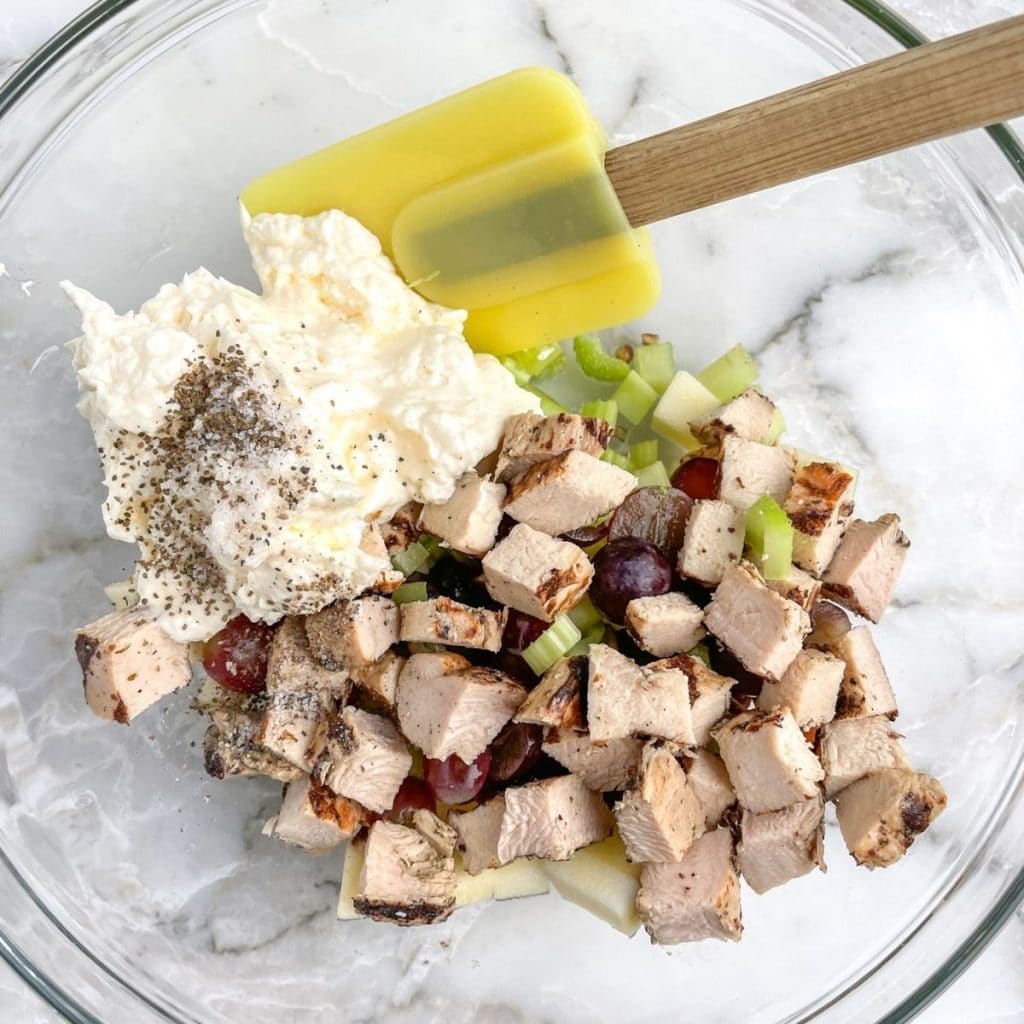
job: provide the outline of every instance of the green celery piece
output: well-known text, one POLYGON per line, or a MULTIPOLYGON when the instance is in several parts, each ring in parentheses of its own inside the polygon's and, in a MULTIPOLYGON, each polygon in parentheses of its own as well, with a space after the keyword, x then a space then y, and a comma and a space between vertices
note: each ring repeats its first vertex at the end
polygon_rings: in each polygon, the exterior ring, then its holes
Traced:
POLYGON ((630 470, 631 464, 628 457, 610 448, 608 448, 601 456, 601 461, 604 461, 621 469, 630 470))
POLYGON ((736 345, 696 375, 698 380, 714 394, 722 404, 730 401, 748 389, 757 380, 757 369, 751 356, 742 345, 736 345))
POLYGON ((665 392, 675 375, 674 350, 669 342, 638 346, 634 352, 633 369, 642 377, 661 395, 665 392))
POLYGON ((523 387, 530 383, 532 375, 511 356, 507 356, 500 360, 502 364, 513 376, 517 385, 523 387))
POLYGON ((631 445, 630 450, 630 458, 631 468, 635 471, 651 465, 659 460, 659 446, 657 440, 652 439, 631 445))
POLYGON ((629 371, 628 375, 624 378, 612 397, 618 403, 618 408, 624 419, 635 425, 641 422, 658 400, 658 393, 637 372, 629 371))
POLYGON ((602 642, 605 630, 603 624, 584 632, 583 636, 570 650, 566 652, 566 657, 571 657, 579 655, 587 655, 591 646, 598 643, 602 642))
POLYGON ((617 381, 625 379, 630 371, 629 364, 605 351, 601 342, 597 337, 589 335, 575 337, 573 344, 574 355, 580 368, 585 375, 593 379, 603 381, 617 381))
POLYGON ((544 380, 552 378, 564 370, 566 362, 565 350, 559 345, 551 345, 540 348, 528 350, 517 354, 521 364, 527 368, 535 380, 544 380))
POLYGON ((404 575, 408 576, 424 567, 431 557, 431 552, 421 541, 417 540, 402 550, 393 555, 391 560, 393 567, 404 575))
POLYGON ((689 428, 689 423, 716 408, 721 404, 716 396, 694 376, 686 371, 678 371, 652 414, 652 428, 655 433, 681 446, 688 451, 695 451, 700 445, 689 428))
POLYGON ((701 642, 685 653, 689 656, 695 658, 703 662, 707 667, 711 668, 710 659, 710 654, 709 649, 706 643, 701 642))
POLYGON ((762 442, 767 445, 774 445, 779 439, 786 429, 786 424, 780 409, 776 406, 769 429, 762 442))
POLYGON ((663 463, 658 461, 636 471, 637 487, 671 487, 670 478, 663 463))
POLYGON ((606 400, 595 400, 584 402, 580 407, 580 415, 604 420, 614 429, 617 423, 618 409, 617 403, 611 399, 606 400))
POLYGON ((398 587, 392 594, 392 599, 396 605, 401 605, 411 603, 420 602, 428 600, 428 594, 426 582, 420 581, 419 582, 405 583, 398 587))
POLYGON ((550 627, 522 652, 522 657, 538 677, 550 668, 571 649, 575 646, 582 636, 581 632, 567 614, 562 613, 558 615, 550 627))
POLYGON ((745 512, 745 543, 749 547, 753 561, 765 578, 770 580, 785 579, 790 575, 792 564, 793 528, 786 513, 771 496, 765 495, 745 512))
POLYGON ((529 386, 524 389, 536 396, 540 402, 542 413, 546 416, 552 416, 567 413, 567 409, 544 392, 532 386, 529 386))
POLYGON ((411 654, 426 653, 444 653, 447 649, 444 645, 425 642, 409 642, 408 647, 411 654))
POLYGON ((570 618, 581 631, 585 634, 599 625, 603 628, 603 617, 589 597, 585 595, 581 601, 568 613, 570 618))

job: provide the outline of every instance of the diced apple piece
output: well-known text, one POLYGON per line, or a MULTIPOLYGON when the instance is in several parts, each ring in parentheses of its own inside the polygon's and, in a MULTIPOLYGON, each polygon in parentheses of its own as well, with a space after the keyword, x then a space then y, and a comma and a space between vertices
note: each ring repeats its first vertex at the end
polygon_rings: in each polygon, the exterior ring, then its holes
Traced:
POLYGON ((502 866, 483 870, 475 875, 469 875, 457 862, 456 875, 455 904, 456 908, 494 899, 499 901, 545 894, 550 891, 550 881, 539 862, 526 858, 520 858, 502 866))
POLYGON ((690 422, 715 409, 721 404, 718 398, 693 375, 685 371, 678 371, 655 408, 652 417, 652 429, 659 435, 677 443, 690 452, 700 447, 689 426, 690 422))
POLYGON ((360 877, 365 860, 365 843, 359 843, 349 842, 345 850, 345 855, 338 901, 337 916, 338 920, 355 920, 362 916, 356 912, 354 905, 354 898, 359 895, 360 877))

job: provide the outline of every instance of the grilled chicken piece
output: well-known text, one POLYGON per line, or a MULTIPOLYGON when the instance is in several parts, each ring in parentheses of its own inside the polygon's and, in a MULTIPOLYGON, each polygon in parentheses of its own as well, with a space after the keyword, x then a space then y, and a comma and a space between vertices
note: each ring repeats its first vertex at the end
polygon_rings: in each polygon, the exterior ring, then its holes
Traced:
POLYGON ((322 667, 335 670, 348 670, 376 662, 398 639, 399 609, 388 596, 377 594, 369 594, 350 600, 337 602, 308 617, 304 623, 312 654, 322 667))
POLYGON ((322 667, 314 657, 306 632, 305 620, 300 617, 290 615, 280 623, 274 632, 268 648, 266 686, 268 693, 280 692, 320 692, 335 697, 343 702, 347 699, 351 685, 347 672, 322 667))
POLYGON ((611 647, 596 643, 589 650, 589 680, 587 690, 587 716, 591 740, 608 741, 632 735, 641 735, 661 738, 685 745, 694 743, 689 690, 689 677, 674 661, 658 662, 643 668, 611 647))
POLYGON ((255 737, 256 742, 308 773, 319 755, 326 740, 324 727, 328 718, 324 698, 317 692, 276 691, 268 696, 267 705, 255 737))
POLYGON ((493 548, 503 513, 502 509, 506 493, 505 485, 484 480, 471 471, 460 478, 451 497, 444 504, 424 506, 419 523, 421 529, 437 537, 454 550, 478 557, 493 548))
POLYGON ((613 819, 600 794, 588 788, 574 774, 541 780, 518 787, 509 787, 505 792, 506 809, 502 821, 497 850, 500 863, 506 864, 521 856, 534 856, 551 860, 568 860, 576 850, 608 837, 612 833, 613 819))
POLYGON ((519 475, 533 465, 575 449, 598 458, 605 451, 612 432, 608 423, 602 419, 586 417, 565 413, 545 418, 527 413, 512 417, 508 422, 495 470, 495 479, 506 482, 519 475))
POLYGON ((738 941, 742 932, 739 880, 734 866, 733 839, 729 829, 718 828, 698 838, 679 862, 645 864, 642 870, 636 908, 653 943, 668 945, 710 939, 738 941))
POLYGON ((374 823, 367 838, 364 863, 360 878, 359 893, 353 900, 354 908, 360 915, 405 926, 433 923, 447 918, 453 910, 456 879, 454 868, 455 831, 429 811, 416 810, 410 826, 381 821, 374 823))
POLYGON ((514 519, 553 536, 557 536, 586 525, 618 506, 636 486, 636 478, 630 473, 577 449, 533 465, 510 483, 504 511, 514 519))
POLYGON ((725 436, 722 443, 720 499, 728 502, 736 508, 745 511, 764 495, 769 495, 781 505, 785 501, 793 482, 793 468, 792 457, 785 449, 730 435, 725 436))
POLYGON ((797 604, 806 611, 810 613, 817 601, 821 592, 822 583, 795 564, 791 564, 790 574, 785 579, 775 580, 765 580, 768 586, 783 597, 797 604))
POLYGON ((355 801, 372 811, 382 813, 390 809, 396 795, 412 764, 412 757, 407 745, 390 720, 352 707, 346 707, 330 718, 327 729, 326 748, 317 760, 312 777, 337 794, 355 801))
POLYGON ((703 809, 706 830, 717 826, 726 810, 736 802, 736 797, 724 762, 716 755, 704 749, 697 749, 684 761, 687 780, 690 788, 697 798, 703 809))
POLYGON ((845 670, 845 664, 833 655, 824 651, 809 648, 800 651, 780 681, 766 680, 757 700, 757 708, 767 711, 783 707, 790 708, 799 727, 804 730, 823 725, 835 717, 837 701, 845 670))
POLYGON ((755 711, 741 713, 726 721, 714 734, 740 804, 746 809, 756 813, 778 810, 797 802, 818 796, 824 773, 821 765, 807 744, 789 708, 769 712, 755 711))
POLYGON ((793 527, 793 559, 796 565, 819 577, 832 560, 854 508, 855 478, 838 463, 815 461, 800 466, 795 473, 793 485, 783 505, 793 527))
POLYGON ((837 640, 827 645, 826 649, 844 662, 845 667, 836 710, 836 718, 853 718, 885 715, 892 719, 897 717, 898 709, 892 687, 868 626, 860 626, 852 629, 837 640))
POLYGON ((354 802, 334 794, 312 782, 309 776, 303 776, 286 787, 280 811, 264 825, 263 834, 315 854, 326 853, 357 833, 366 819, 367 811, 354 802))
POLYGON ((410 691, 429 680, 442 676, 455 673, 472 666, 468 659, 454 652, 427 652, 410 655, 400 671, 396 693, 396 706, 398 701, 398 692, 403 687, 410 691))
POLYGON ((204 736, 204 762, 206 770, 211 776, 220 779, 235 775, 241 776, 264 775, 282 782, 289 782, 299 779, 304 774, 299 768, 259 745, 255 738, 259 725, 259 716, 251 713, 239 713, 221 712, 215 716, 215 721, 207 730, 204 736))
POLYGON ((586 656, 575 656, 560 659, 541 679, 537 686, 530 692, 513 717, 516 722, 571 729, 585 729, 585 714, 584 701, 588 670, 586 656))
POLYGON ((493 600, 550 623, 562 611, 570 609, 580 601, 589 586, 593 576, 593 566, 583 551, 572 543, 555 539, 524 524, 519 524, 483 558, 484 581, 493 600))
POLYGON ((101 718, 127 724, 142 711, 190 681, 191 673, 187 646, 171 639, 157 624, 152 609, 139 605, 113 612, 76 631, 75 652, 82 672, 85 700, 93 712, 101 718))
POLYGON ((705 612, 704 626, 724 644, 748 671, 767 678, 781 679, 801 648, 804 636, 810 631, 809 616, 799 605, 782 597, 766 585, 757 570, 747 561, 727 568, 722 580, 705 612))
POLYGON ((394 711, 398 682, 407 660, 393 651, 387 651, 382 657, 370 665, 354 669, 352 673, 352 681, 368 702, 388 715, 394 711))
POLYGON ((827 724, 820 732, 819 754, 825 774, 825 793, 828 798, 833 798, 845 788, 866 775, 891 768, 911 771, 911 765, 905 754, 900 735, 892 729, 889 719, 884 716, 844 719, 827 724))
POLYGON ((659 658, 664 658, 690 650, 706 635, 702 625, 703 613, 702 609, 681 593, 671 592, 662 595, 642 597, 631 600, 627 606, 625 616, 626 629, 642 649, 659 658))
POLYGON ((606 792, 622 790, 629 784, 638 767, 643 742, 631 736, 600 743, 593 740, 587 733, 570 729, 553 729, 541 744, 544 752, 580 779, 588 788, 597 792, 606 792))
POLYGON ((678 557, 678 570, 681 575, 709 586, 718 586, 726 570, 741 559, 744 540, 743 514, 726 501, 703 499, 694 503, 684 531, 684 542, 678 557))
POLYGON ((500 651, 507 612, 472 607, 444 596, 402 605, 399 636, 402 641, 436 643, 495 652, 500 651))
POLYGON ((404 734, 429 758, 444 759, 454 754, 468 764, 477 758, 516 712, 526 696, 526 689, 499 670, 481 667, 471 667, 448 674, 427 678, 411 686, 405 673, 400 679, 396 705, 399 724, 404 734))
POLYGON ((705 830, 705 811, 679 763, 669 749, 650 743, 643 748, 637 778, 613 809, 619 834, 625 846, 629 860, 635 863, 679 861, 692 844, 705 830))
POLYGON ((420 503, 410 501, 401 507, 387 523, 379 524, 379 530, 386 547, 389 556, 393 556, 413 544, 420 536, 419 518, 423 508, 420 503))
POLYGON ((847 613, 837 605, 827 601, 818 600, 812 607, 810 611, 810 618, 812 629, 804 641, 805 647, 826 647, 850 631, 851 624, 847 613))
POLYGON ((770 430, 776 410, 774 403, 755 389, 748 389, 739 396, 718 408, 690 422, 690 430, 703 445, 716 445, 729 435, 761 443, 770 430))
POLYGON ((842 790, 836 801, 838 820, 843 837, 850 852, 858 863, 869 868, 889 866, 899 860, 916 839, 945 809, 947 800, 943 787, 937 780, 926 775, 896 768, 889 768, 870 774, 842 790))
POLYGON ((679 655, 651 663, 645 668, 649 672, 671 669, 684 672, 688 678, 688 691, 693 739, 689 745, 698 747, 706 744, 710 740, 713 727, 718 724, 725 715, 729 707, 731 690, 737 681, 713 671, 698 658, 687 655, 679 655))
MULTIPOLYGON (((360 550, 378 562, 387 562, 389 553, 386 544, 380 531, 376 525, 370 524, 365 529, 361 538, 359 546, 360 550)), ((392 594, 404 581, 403 574, 388 567, 379 574, 370 589, 378 594, 392 594)))
POLYGON ((910 542, 901 529, 899 518, 890 512, 873 522, 852 520, 822 580, 825 595, 873 622, 878 622, 890 601, 895 584, 908 554, 910 542))
POLYGON ((755 892, 760 894, 810 872, 816 867, 824 872, 824 800, 819 796, 776 811, 758 814, 744 810, 741 821, 741 839, 737 849, 737 860, 740 873, 755 892))
POLYGON ((458 839, 458 848, 462 855, 462 866, 467 873, 474 875, 486 869, 499 867, 501 862, 498 856, 498 843, 505 811, 505 795, 500 793, 468 812, 451 812, 448 817, 448 823, 455 829, 458 839))

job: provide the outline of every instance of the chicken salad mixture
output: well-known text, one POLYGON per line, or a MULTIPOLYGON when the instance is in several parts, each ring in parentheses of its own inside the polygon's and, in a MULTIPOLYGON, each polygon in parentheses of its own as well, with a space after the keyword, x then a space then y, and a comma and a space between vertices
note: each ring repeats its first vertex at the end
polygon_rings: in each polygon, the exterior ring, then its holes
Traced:
POLYGON ((403 284, 360 226, 336 211, 320 218, 275 217, 246 224, 265 294, 259 297, 199 270, 125 318, 76 288, 85 334, 74 345, 84 402, 105 464, 110 534, 142 545, 135 577, 108 590, 116 609, 76 633, 87 704, 99 715, 123 724, 199 676, 192 705, 209 719, 202 747, 212 777, 267 776, 285 784, 280 808, 263 833, 313 855, 344 848, 338 916, 413 925, 443 920, 464 905, 556 891, 630 935, 642 927, 656 944, 741 937, 741 879, 758 895, 825 866, 825 811, 832 801, 847 852, 868 869, 894 865, 946 806, 942 784, 912 767, 894 724, 899 708, 871 627, 885 613, 910 546, 896 514, 856 518, 854 469, 785 445, 782 413, 758 387, 752 358, 738 345, 697 374, 676 368, 673 346, 650 334, 610 351, 596 336, 503 358, 474 356, 460 335, 460 314, 424 303, 403 284), (118 376, 128 349, 133 381, 118 376))

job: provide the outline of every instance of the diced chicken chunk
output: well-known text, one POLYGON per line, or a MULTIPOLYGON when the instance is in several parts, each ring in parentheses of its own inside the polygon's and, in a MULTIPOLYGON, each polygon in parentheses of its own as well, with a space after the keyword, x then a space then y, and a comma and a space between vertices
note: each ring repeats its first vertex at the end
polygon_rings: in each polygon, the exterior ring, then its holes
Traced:
POLYGON ((685 745, 694 743, 689 691, 689 679, 686 673, 673 662, 655 663, 644 668, 605 644, 594 644, 589 651, 589 680, 587 690, 587 717, 591 740, 608 741, 631 735, 641 735, 661 738, 685 745))
POLYGON ((462 864, 465 871, 474 875, 484 870, 500 866, 501 862, 498 855, 498 844, 505 812, 505 794, 499 794, 470 811, 449 813, 448 822, 456 831, 458 838, 458 848, 462 855, 462 864))
POLYGON ((325 668, 336 670, 348 670, 376 662, 398 639, 399 609, 388 596, 377 594, 369 594, 350 600, 337 602, 308 617, 305 622, 306 631, 314 658, 325 668))
POLYGON ((824 871, 824 802, 819 796, 776 811, 757 814, 745 810, 741 820, 741 840, 736 850, 739 872, 755 892, 760 894, 808 873, 817 867, 824 871))
POLYGON ((143 605, 113 612, 76 631, 75 652, 83 674, 83 684, 86 704, 100 717, 126 725, 142 711, 190 681, 191 673, 187 646, 171 639, 157 624, 152 610, 143 605))
POLYGON ((501 648, 506 612, 472 607, 444 596, 402 605, 399 636, 402 641, 435 643, 496 652, 501 648))
POLYGON ((636 906, 652 942, 667 945, 710 939, 738 941, 742 933, 739 880, 734 865, 733 839, 729 829, 720 828, 706 833, 694 842, 680 862, 644 864, 636 906))
POLYGON ((229 776, 265 775, 278 781, 289 782, 299 779, 303 773, 299 768, 258 744, 255 738, 259 725, 259 716, 249 713, 221 715, 207 730, 204 736, 204 762, 206 770, 212 777, 223 779, 229 776))
POLYGON ((809 616, 799 605, 782 597, 765 584, 756 569, 745 561, 726 570, 722 580, 705 612, 705 627, 724 644, 748 671, 768 678, 781 679, 801 649, 804 636, 810 631, 809 616))
POLYGON ((279 813, 264 825, 263 833, 311 853, 325 853, 356 834, 366 819, 366 811, 354 802, 334 794, 316 784, 307 775, 287 785, 279 813))
POLYGON ((371 705, 388 713, 394 710, 398 681, 407 660, 393 651, 388 651, 379 659, 370 665, 354 669, 352 673, 352 680, 371 705))
POLYGON ((841 660, 824 651, 808 648, 799 652, 780 681, 766 680, 757 700, 758 709, 768 711, 783 707, 790 708, 799 727, 804 730, 823 725, 835 717, 837 701, 844 674, 845 666, 841 660))
POLYGON ((641 648, 659 658, 664 658, 690 650, 704 637, 702 609, 683 594, 674 592, 661 595, 634 598, 626 607, 625 626, 641 648))
POLYGON ((533 465, 575 449, 598 458, 603 453, 611 436, 611 428, 605 420, 566 413, 545 417, 527 413, 512 417, 507 424, 495 472, 495 479, 506 482, 519 475, 533 465))
MULTIPOLYGON (((431 679, 458 672, 471 666, 469 660, 455 652, 425 652, 411 655, 405 662, 399 675, 398 688, 405 687, 410 690, 431 679)), ((396 689, 396 704, 399 697, 396 689)))
POLYGON ((825 774, 825 793, 828 798, 833 798, 848 786, 869 774, 889 768, 912 770, 899 734, 893 730, 887 716, 843 719, 828 724, 820 731, 819 754, 825 774))
MULTIPOLYGON (((736 685, 736 680, 713 671, 699 659, 686 656, 681 656, 669 660, 689 675, 689 689, 694 746, 703 746, 709 742, 713 728, 722 720, 728 710, 732 687, 736 685)), ((659 663, 652 663, 648 668, 652 668, 659 663)))
POLYGON ((842 790, 836 801, 838 820, 843 837, 850 852, 858 863, 869 868, 890 866, 901 858, 914 841, 945 810, 947 798, 943 788, 937 780, 926 775, 896 768, 889 768, 870 774, 842 790))
POLYGON ((305 622, 301 617, 289 616, 281 622, 274 632, 268 648, 266 686, 268 693, 283 692, 321 692, 344 701, 348 696, 351 684, 347 672, 323 667, 314 657, 307 635, 305 622))
POLYGON ((833 558, 853 510, 855 477, 837 463, 814 461, 800 466, 795 473, 793 485, 783 505, 793 527, 793 560, 800 567, 819 577, 833 558))
POLYGON ((389 556, 393 556, 413 544, 419 537, 422 531, 419 526, 419 518, 422 511, 422 504, 415 502, 408 502, 400 508, 388 522, 380 525, 379 530, 386 547, 389 556))
POLYGON ((497 850, 500 863, 505 864, 521 856, 534 856, 551 860, 568 860, 576 850, 608 837, 613 830, 613 817, 600 794, 588 788, 573 774, 508 788, 505 792, 506 811, 503 817, 497 850))
POLYGON ((643 750, 636 779, 613 809, 619 833, 626 848, 628 859, 635 863, 679 861, 692 844, 705 830, 705 812, 679 763, 669 749, 649 743, 643 750))
POLYGON ((427 678, 413 684, 405 673, 400 677, 396 705, 399 724, 404 735, 429 758, 445 759, 454 753, 467 764, 479 756, 516 712, 526 696, 525 688, 500 671, 481 667, 473 667, 448 674, 427 678))
POLYGON ((895 584, 908 554, 910 542, 901 529, 899 517, 889 513, 872 522, 852 520, 823 578, 824 594, 873 622, 877 622, 889 604, 895 584))
POLYGON ((795 564, 791 564, 789 575, 783 579, 766 581, 769 587, 785 598, 797 604, 809 613, 817 601, 821 591, 822 583, 795 564))
POLYGON ((718 824, 726 810, 736 802, 736 797, 725 765, 721 758, 707 750, 699 749, 686 759, 686 773, 688 784, 704 810, 705 827, 710 830, 718 824))
POLYGON ((684 542, 678 557, 678 571, 684 576, 710 586, 718 585, 727 569, 742 558, 744 539, 743 513, 724 500, 698 500, 694 504, 684 530, 684 542))
POLYGON ((726 721, 714 734, 739 802, 747 810, 757 813, 778 810, 796 802, 818 796, 824 773, 820 763, 807 744, 789 708, 769 712, 755 711, 741 713, 726 721))
POLYGON ((714 445, 729 435, 761 443, 770 430, 776 409, 772 401, 754 389, 748 389, 739 396, 720 407, 690 422, 690 430, 703 445, 714 445))
POLYGON ((533 466, 511 482, 504 511, 514 519, 543 532, 556 536, 592 523, 595 519, 617 507, 636 486, 636 479, 633 474, 576 449, 533 466))
POLYGON ((885 715, 893 719, 897 717, 898 709, 892 687, 870 630, 866 625, 853 628, 833 642, 827 645, 826 649, 844 662, 845 666, 836 712, 836 718, 853 718, 885 715))
POLYGON ((325 740, 323 728, 327 715, 322 697, 315 692, 276 691, 268 696, 267 706, 255 737, 257 743, 305 771, 310 772, 325 740))
POLYGON ((585 727, 583 703, 587 679, 587 658, 582 656, 560 659, 542 678, 536 687, 528 695, 514 716, 516 722, 571 729, 581 729, 585 727))
POLYGON ((352 707, 347 707, 329 719, 326 748, 317 761, 313 774, 315 780, 327 786, 335 793, 356 801, 372 811, 382 813, 390 809, 396 795, 412 764, 412 757, 407 745, 390 720, 352 707))
POLYGON ((606 792, 622 790, 629 784, 637 769, 643 745, 642 741, 631 736, 600 743, 596 742, 586 733, 569 729, 555 729, 547 736, 542 746, 544 752, 580 779, 588 788, 597 792, 606 792))
POLYGON ((420 518, 420 528, 445 542, 451 549, 475 556, 481 556, 493 547, 502 517, 506 490, 503 484, 488 481, 471 472, 460 478, 450 499, 442 504, 424 506, 420 518))
POLYGON ((582 599, 593 577, 593 566, 583 551, 572 543, 555 539, 524 524, 519 524, 485 556, 482 563, 486 587, 492 598, 499 603, 548 622, 552 621, 561 612, 572 608, 582 599))
MULTIPOLYGON (((387 561, 389 553, 386 544, 380 531, 376 525, 370 524, 365 529, 361 538, 359 546, 361 551, 376 561, 387 561)), ((403 574, 389 567, 378 575, 371 588, 375 593, 391 594, 404 580, 403 574)))
POLYGON ((412 827, 378 820, 372 827, 366 842, 365 859, 360 878, 359 893, 353 900, 354 908, 360 915, 405 926, 431 923, 445 919, 453 911, 456 880, 454 868, 455 831, 428 811, 419 810, 414 814, 412 827))
POLYGON ((741 510, 746 510, 767 494, 781 505, 785 501, 793 482, 793 469, 791 457, 785 449, 730 435, 725 437, 722 442, 720 498, 741 510))

